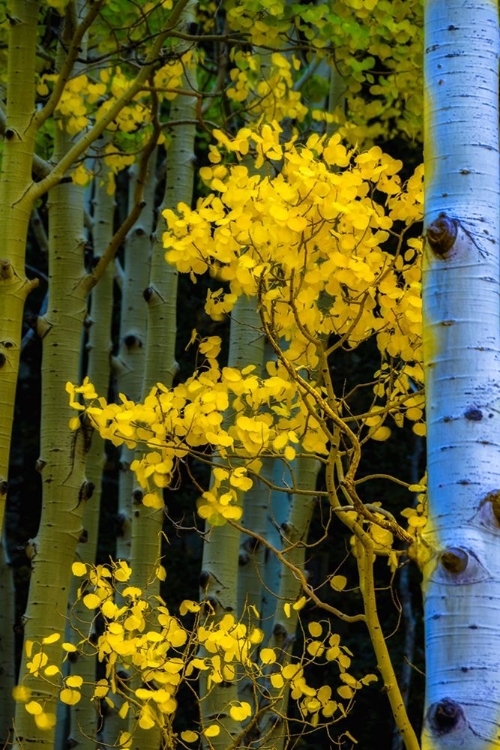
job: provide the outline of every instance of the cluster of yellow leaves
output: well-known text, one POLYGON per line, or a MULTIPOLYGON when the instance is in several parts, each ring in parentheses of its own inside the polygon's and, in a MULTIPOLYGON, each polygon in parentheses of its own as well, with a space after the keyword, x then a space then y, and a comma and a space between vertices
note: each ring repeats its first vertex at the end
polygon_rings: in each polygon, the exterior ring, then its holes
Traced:
MULTIPOLYGON (((109 78, 109 72, 101 71, 98 80, 93 80, 85 74, 78 75, 69 79, 64 88, 57 106, 57 110, 61 116, 58 120, 58 125, 61 129, 65 128, 67 132, 74 135, 85 129, 90 123, 88 112, 107 92, 106 82, 109 78)), ((43 74, 37 85, 37 93, 44 97, 49 95, 51 85, 58 80, 57 74, 43 74)))
POLYGON ((427 482, 426 474, 419 484, 409 486, 409 491, 416 493, 416 502, 413 507, 406 508, 401 511, 401 515, 408 519, 408 530, 417 540, 426 525, 428 520, 427 513, 427 500, 426 496, 427 482))
MULTIPOLYGON (((105 665, 105 675, 93 685, 93 700, 104 701, 110 708, 117 708, 119 718, 125 720, 131 711, 138 726, 145 730, 170 725, 177 708, 176 694, 183 681, 195 681, 200 673, 205 673, 209 691, 214 685, 249 678, 258 694, 263 691, 272 704, 289 691, 299 707, 303 719, 315 727, 321 718, 327 721, 344 717, 357 690, 377 678, 373 675, 366 675, 358 680, 347 671, 351 665, 351 652, 342 645, 338 634, 332 634, 327 623, 309 622, 303 656, 283 661, 280 649, 263 645, 264 632, 259 628, 247 626, 228 613, 216 620, 212 617, 210 603, 185 600, 180 607, 180 617, 194 615, 194 621, 189 628, 170 612, 161 598, 147 599, 139 588, 127 585, 132 572, 126 561, 96 566, 75 562, 72 568, 74 575, 84 579, 78 591, 78 596, 87 608, 99 614, 104 626, 96 644, 89 649, 89 643, 84 639, 77 644, 62 643, 65 653, 78 652, 81 658, 92 658, 95 654, 105 665), (338 700, 333 700, 331 686, 313 687, 307 683, 304 670, 310 662, 336 662, 339 673, 338 700), (116 676, 120 670, 128 674, 139 673, 141 687, 132 689, 116 676), (114 600, 119 591, 119 604, 114 600)), ((27 640, 28 673, 41 680, 58 679, 59 699, 70 707, 81 701, 83 680, 79 675, 63 677, 58 667, 50 663, 43 648, 60 640, 60 634, 52 634, 37 643, 27 640)), ((19 684, 13 692, 15 700, 23 703, 40 729, 52 729, 56 721, 55 714, 45 710, 43 694, 19 684)), ((257 698, 254 706, 246 701, 231 701, 221 713, 228 713, 235 721, 244 722, 260 710, 257 698)), ((209 738, 219 735, 221 727, 216 716, 212 723, 198 731, 188 730, 180 736, 186 742, 195 742, 201 735, 209 738)), ((121 732, 121 747, 131 747, 132 734, 121 732)), ((299 602, 285 604, 301 610, 308 601, 303 596, 299 602)))
MULTIPOLYGON (((294 460, 299 445, 304 451, 327 453, 327 433, 323 430, 319 416, 315 418, 304 403, 296 397, 296 387, 284 369, 275 363, 268 363, 269 377, 256 377, 253 365, 240 370, 227 367, 219 368, 216 358, 207 357, 208 369, 198 371, 185 382, 168 389, 160 383, 153 388, 142 404, 131 401, 120 395, 120 404, 108 404, 104 398, 99 398, 86 377, 82 386, 67 385, 71 406, 78 410, 84 410, 101 436, 116 445, 125 444, 132 449, 140 444, 149 448, 142 458, 134 460, 131 467, 144 491, 143 502, 148 507, 163 508, 162 489, 170 485, 181 460, 190 452, 202 457, 208 444, 222 457, 237 456, 239 465, 214 468, 214 483, 198 502, 198 513, 213 525, 225 523, 227 519, 240 520, 239 494, 252 488, 252 480, 248 473, 258 472, 260 458, 266 455, 281 457, 287 461, 294 460), (77 399, 78 394, 91 403, 85 407, 77 399), (231 413, 227 412, 231 401, 231 413)), ((210 356, 220 351, 220 338, 210 337, 200 345, 210 356)), ((79 417, 70 419, 70 428, 77 429, 80 424, 79 417)))
MULTIPOLYGON (((103 116, 127 90, 131 83, 131 78, 119 66, 103 69, 94 77, 84 74, 74 76, 66 82, 56 107, 57 126, 73 135, 79 134, 103 116)), ((138 92, 132 102, 122 108, 107 128, 108 133, 134 134, 143 130, 151 121, 149 92, 138 92)), ((170 60, 155 72, 154 83, 159 101, 174 99, 178 94, 185 71, 193 66, 195 61, 195 54, 191 49, 181 57, 170 60)), ((136 151, 140 150, 141 143, 135 145, 129 154, 115 143, 107 143, 104 152, 104 162, 112 171, 109 177, 109 193, 114 193, 114 175, 134 163, 136 151)), ((37 93, 42 97, 48 97, 58 79, 58 75, 43 73, 37 82, 37 93)), ((72 172, 73 182, 85 187, 94 175, 84 164, 78 164, 72 172)), ((54 7, 65 7, 65 2, 54 7)))
POLYGON ((419 255, 422 241, 410 238, 406 250, 395 253, 384 249, 397 224, 407 226, 422 218, 422 168, 403 187, 398 172, 402 165, 375 146, 362 154, 347 150, 337 134, 328 140, 313 134, 302 147, 294 138, 283 145, 280 140, 281 128, 275 121, 254 132, 244 127, 232 140, 220 131, 213 131, 219 147, 211 147, 210 159, 214 166, 201 168, 200 175, 214 192, 198 201, 195 211, 185 204, 164 212, 168 227, 164 237, 167 261, 176 265, 179 271, 197 275, 207 271, 230 286, 229 300, 221 290, 207 299, 207 313, 228 311, 239 294, 258 297, 276 335, 290 342, 290 358, 312 368, 317 365, 316 348, 312 337, 338 335, 351 349, 375 333, 382 354, 409 362, 420 360, 421 310, 419 255), (252 149, 256 154, 256 169, 268 160, 281 162, 282 168, 275 178, 250 173, 247 167, 240 164, 229 167, 222 165, 221 147, 242 159, 252 149))
MULTIPOLYGON (((62 116, 58 122, 60 128, 64 128, 71 134, 79 133, 96 120, 103 116, 130 87, 131 79, 119 65, 112 68, 101 69, 95 78, 83 73, 71 78, 66 82, 55 110, 62 116)), ((194 63, 194 51, 188 51, 181 57, 170 60, 155 72, 154 85, 157 90, 159 100, 175 98, 186 68, 192 67, 194 63)), ((149 122, 150 118, 148 99, 150 95, 146 92, 138 92, 130 104, 122 108, 108 128, 112 132, 132 133, 149 122)), ((37 93, 44 98, 49 95, 54 84, 58 79, 57 74, 42 74, 37 85, 37 93)), ((116 163, 117 169, 125 167, 116 163)))
POLYGON ((268 58, 262 54, 237 50, 231 56, 235 66, 230 71, 231 84, 227 90, 227 95, 231 100, 241 103, 246 102, 252 118, 256 119, 261 116, 267 122, 289 118, 302 122, 307 113, 307 109, 302 102, 300 91, 293 90, 293 70, 298 70, 300 66, 299 60, 293 56, 291 60, 278 52, 270 53, 268 58))
MULTIPOLYGON (((25 650, 28 658, 27 667, 28 674, 45 681, 58 680, 60 701, 68 705, 74 705, 81 700, 81 688, 83 684, 83 678, 77 675, 63 677, 60 668, 49 661, 49 658, 43 647, 59 642, 61 637, 59 633, 54 633, 37 642, 26 640, 25 645, 25 650)), ((38 728, 45 730, 51 730, 56 725, 56 716, 54 712, 46 707, 43 689, 40 695, 30 688, 23 685, 16 685, 13 690, 13 696, 16 701, 25 704, 25 709, 33 718, 38 728)), ((69 653, 78 650, 72 643, 61 643, 66 659, 69 653)))
MULTIPOLYGON (((315 109, 311 112, 313 119, 337 123, 341 136, 351 143, 369 143, 381 135, 390 136, 396 132, 403 133, 410 139, 421 138, 422 88, 421 84, 423 12, 421 0, 335 0, 331 3, 309 4, 288 4, 280 0, 246 0, 242 2, 233 0, 227 4, 227 18, 230 28, 247 36, 253 45, 267 47, 286 43, 291 27, 299 32, 304 43, 309 45, 309 56, 315 56, 316 64, 323 59, 332 67, 332 75, 341 80, 336 89, 342 90, 342 99, 346 102, 333 113, 315 109), (325 52, 334 49, 334 61, 325 52)), ((239 88, 245 88, 244 75, 239 88)))
MULTIPOLYGON (((294 139, 282 145, 279 125, 275 122, 256 131, 244 128, 232 140, 220 131, 214 131, 219 145, 211 150, 212 167, 202 168, 201 175, 215 192, 199 200, 195 210, 179 203, 179 213, 164 211, 168 227, 164 237, 167 260, 194 278, 208 270, 230 289, 209 293, 206 309, 217 317, 243 294, 257 299, 263 319, 276 339, 288 341, 286 357, 299 372, 314 372, 322 343, 335 337, 344 347, 353 348, 375 335, 383 362, 376 375, 375 396, 380 402, 358 421, 367 429, 366 439, 386 440, 392 432, 385 423, 390 413, 399 427, 407 416, 417 434, 424 434, 422 395, 416 390, 422 380, 421 351, 420 240, 409 239, 404 249, 401 233, 422 217, 422 169, 403 186, 398 174, 401 164, 374 147, 365 152, 348 151, 337 135, 329 139, 314 134, 301 146, 294 139), (241 159, 253 149, 259 167, 265 160, 282 161, 282 170, 274 177, 251 175, 245 165, 222 166, 221 148, 241 159), (392 239, 391 251, 384 247, 392 239)), ((142 403, 135 403, 121 394, 119 404, 109 404, 97 395, 87 379, 80 388, 67 384, 71 406, 83 410, 75 395, 81 393, 88 402, 86 413, 103 438, 134 448, 141 443, 149 449, 131 465, 144 492, 143 503, 151 508, 163 508, 162 489, 170 485, 180 462, 189 454, 204 457, 209 449, 224 459, 238 459, 230 469, 218 468, 213 485, 199 498, 198 513, 214 525, 241 518, 240 495, 252 486, 251 474, 260 470, 256 462, 266 455, 292 461, 298 451, 327 455, 329 435, 320 401, 326 397, 325 386, 310 384, 318 398, 306 399, 290 369, 279 363, 267 363, 268 377, 258 377, 252 364, 242 370, 219 366, 220 339, 210 336, 199 344, 207 364, 186 381, 170 389, 158 383, 142 403)), ((80 421, 74 417, 69 425, 76 430, 80 421)))

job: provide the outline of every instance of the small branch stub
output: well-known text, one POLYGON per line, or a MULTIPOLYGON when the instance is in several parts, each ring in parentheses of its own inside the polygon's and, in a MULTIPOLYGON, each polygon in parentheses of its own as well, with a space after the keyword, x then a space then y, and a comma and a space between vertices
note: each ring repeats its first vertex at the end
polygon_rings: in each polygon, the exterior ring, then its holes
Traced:
POLYGON ((464 713, 460 704, 450 698, 445 698, 440 701, 433 704, 429 707, 427 714, 427 722, 432 732, 436 735, 442 736, 450 733, 460 728, 465 721, 464 713))
POLYGON ((432 250, 437 256, 444 257, 454 245, 458 231, 458 221, 448 216, 444 213, 441 213, 436 220, 431 223, 427 229, 427 237, 429 245, 432 250))

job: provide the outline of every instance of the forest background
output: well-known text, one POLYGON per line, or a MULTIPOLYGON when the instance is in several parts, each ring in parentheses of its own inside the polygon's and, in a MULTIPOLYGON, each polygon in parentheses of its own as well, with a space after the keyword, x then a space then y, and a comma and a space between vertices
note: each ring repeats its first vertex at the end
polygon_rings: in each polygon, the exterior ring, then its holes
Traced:
POLYGON ((2 738, 6 746, 29 747, 106 746, 262 747, 370 746, 374 734, 385 747, 417 746, 404 709, 398 714, 389 671, 394 668, 411 723, 418 735, 423 703, 423 639, 418 570, 407 557, 425 523, 420 271, 422 220, 422 3, 337 0, 331 3, 227 2, 14 1, 3 6, 3 65, 2 258, 0 277, 1 498, 6 503, 1 584, 2 738), (159 632, 170 653, 153 653, 159 632), (376 645, 379 620, 385 637, 376 645))

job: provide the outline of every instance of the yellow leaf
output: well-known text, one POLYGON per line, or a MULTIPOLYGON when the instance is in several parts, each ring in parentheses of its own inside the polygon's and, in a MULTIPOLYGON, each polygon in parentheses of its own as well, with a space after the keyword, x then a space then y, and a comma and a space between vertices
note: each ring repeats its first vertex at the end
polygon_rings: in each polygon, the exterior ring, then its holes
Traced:
POLYGON ((161 509, 165 506, 161 495, 155 492, 151 492, 144 495, 142 501, 144 506, 149 507, 156 509, 161 509))
POLYGON ((302 668, 297 664, 290 664, 283 667, 282 674, 285 679, 291 680, 295 678, 302 672, 302 668))
POLYGON ((81 698, 81 694, 79 691, 70 689, 68 688, 64 688, 59 695, 60 700, 64 703, 68 705, 74 705, 79 702, 81 698))
POLYGON ((408 526, 412 527, 413 528, 423 528, 426 524, 427 520, 424 516, 420 516, 416 515, 411 517, 408 520, 408 526))
POLYGON ((102 678, 98 682, 95 687, 93 696, 96 698, 104 698, 109 691, 109 687, 108 683, 106 679, 102 678))
POLYGON ((346 700, 350 700, 353 696, 354 692, 350 687, 346 685, 343 685, 338 688, 337 687, 337 692, 340 696, 341 697, 346 700))
POLYGON ((56 665, 50 665, 44 670, 44 674, 49 677, 54 675, 60 673, 60 671, 56 665))
POLYGON ((264 638, 264 632, 259 628, 253 628, 250 634, 250 635, 249 639, 252 644, 258 644, 262 642, 264 638))
POLYGON ((310 635, 316 638, 320 637, 322 634, 322 629, 323 631, 321 624, 318 622, 312 622, 308 624, 308 628, 310 635))
POLYGON ((126 718, 127 715, 129 710, 129 702, 125 701, 122 705, 118 713, 118 716, 122 719, 126 718))
POLYGON ((287 618, 289 618, 291 615, 291 606, 289 602, 286 602, 283 606, 284 612, 287 618))
POLYGON ((307 647, 307 651, 310 655, 314 657, 318 657, 323 654, 325 650, 323 644, 319 641, 315 640, 310 642, 307 647))
POLYGON ((279 689, 284 686, 284 680, 282 675, 278 673, 275 673, 271 674, 270 679, 271 683, 274 688, 279 689))
POLYGON ((272 444, 275 451, 279 451, 283 449, 287 445, 288 441, 288 434, 285 432, 283 432, 274 439, 272 444))
POLYGON ((277 204, 272 204, 269 209, 269 214, 275 219, 280 222, 288 219, 289 215, 289 211, 284 206, 277 204))
POLYGON ((409 485, 408 490, 411 492, 417 493, 421 493, 426 491, 426 486, 422 484, 413 484, 409 485))
POLYGON ((43 709, 42 705, 36 701, 31 701, 27 703, 25 707, 27 712, 32 715, 37 715, 42 713, 43 709))
POLYGON ((83 603, 86 607, 90 609, 94 609, 100 605, 101 600, 96 594, 90 593, 83 597, 83 603))
POLYGON ((104 616, 110 619, 114 617, 118 610, 118 606, 111 601, 112 600, 107 600, 102 604, 101 611, 104 616))
POLYGON ((18 685, 13 688, 12 693, 14 700, 17 702, 25 703, 29 700, 31 693, 31 689, 22 685, 18 685))
POLYGON ((220 733, 220 728, 217 724, 213 724, 209 726, 203 731, 203 735, 207 737, 214 737, 219 735, 220 733))
POLYGON ((124 561, 121 560, 117 563, 117 567, 114 571, 114 576, 117 581, 123 582, 128 581, 132 573, 132 571, 128 564, 124 561))
POLYGON ((54 633, 50 635, 44 638, 43 637, 42 643, 45 644, 51 644, 56 642, 61 638, 60 634, 56 633, 54 633))
POLYGON ((80 577, 86 574, 87 570, 87 568, 85 564, 81 562, 74 562, 72 565, 72 572, 74 576, 79 577, 80 577))
POLYGON ((180 614, 184 616, 188 612, 196 613, 200 611, 201 605, 191 600, 184 600, 180 605, 179 610, 180 614))
POLYGON ((263 664, 273 664, 276 660, 276 655, 274 649, 270 648, 263 648, 260 653, 260 657, 263 664))
POLYGON ((236 721, 243 721, 251 715, 251 707, 249 703, 245 702, 240 702, 232 705, 229 712, 231 717, 236 721))
POLYGON ((152 728, 155 724, 154 720, 148 715, 142 715, 139 720, 139 726, 143 729, 147 730, 152 728))
POLYGON ((339 591, 343 591, 347 583, 347 578, 342 575, 334 575, 330 580, 330 585, 334 590, 339 591))
POLYGON ((304 607, 307 602, 307 598, 303 595, 301 598, 292 605, 292 607, 295 611, 299 611, 300 610, 304 607))
POLYGON ((417 423, 413 425, 412 430, 417 436, 425 436, 426 434, 426 424, 424 423, 417 423))
MULTIPOLYGON (((374 440, 379 441, 385 441, 390 437, 391 433, 391 429, 386 426, 381 426, 372 433, 370 437, 374 440)), ((414 429, 415 427, 418 425, 414 425, 414 429)))
POLYGON ((129 732, 123 731, 122 731, 119 736, 119 737, 118 741, 120 750, 124 750, 127 748, 131 747, 132 741, 132 736, 129 732))
POLYGON ((62 648, 67 652, 69 652, 73 653, 77 651, 78 650, 76 646, 70 643, 65 642, 65 643, 62 644, 62 648))
POLYGON ((295 216, 289 218, 287 222, 287 226, 294 231, 299 232, 303 231, 307 225, 307 220, 302 216, 295 216))
POLYGON ((162 565, 158 565, 155 571, 156 578, 161 581, 165 581, 167 576, 166 568, 162 565))
POLYGON ((43 712, 35 716, 35 722, 38 728, 45 730, 49 730, 53 728, 56 724, 57 719, 55 714, 43 712))

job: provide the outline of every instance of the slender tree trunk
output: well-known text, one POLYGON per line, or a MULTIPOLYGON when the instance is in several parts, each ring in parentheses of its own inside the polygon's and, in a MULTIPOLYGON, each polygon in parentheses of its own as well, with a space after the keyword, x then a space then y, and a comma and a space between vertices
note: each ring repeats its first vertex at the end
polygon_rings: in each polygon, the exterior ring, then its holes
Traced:
POLYGON ((499 33, 497 3, 492 0, 426 0, 425 93, 426 250, 423 281, 424 295, 424 358, 427 396, 429 520, 419 549, 424 575, 424 588, 427 685, 423 748, 427 750, 456 749, 481 750, 500 748, 500 620, 498 616, 500 597, 500 418, 499 221, 498 66, 499 33))
MULTIPOLYGON (((49 213, 49 268, 50 288, 47 313, 38 320, 38 333, 43 338, 41 441, 41 454, 39 460, 43 491, 41 524, 37 538, 27 611, 25 617, 25 640, 37 641, 53 633, 64 636, 72 565, 77 544, 81 536, 83 511, 89 494, 89 486, 84 477, 85 455, 88 446, 84 427, 72 432, 68 428, 69 421, 75 414, 69 406, 65 386, 68 381, 77 382, 79 375, 81 329, 86 312, 85 296, 79 283, 83 275, 83 189, 73 183, 56 186, 51 193, 49 213)), ((51 747, 53 743, 53 730, 39 728, 21 703, 16 713, 17 748, 29 742, 32 749, 51 747)), ((56 679, 46 683, 32 678, 27 667, 28 658, 25 650, 19 679, 34 689, 34 695, 43 697, 46 713, 54 714, 57 694, 56 679)), ((57 642, 43 647, 50 663, 60 664, 62 655, 61 644, 57 642)), ((68 135, 57 128, 59 150, 65 147, 68 135)))
MULTIPOLYGON (((113 290, 114 268, 110 263, 98 284, 92 291, 90 313, 88 317, 89 326, 88 349, 88 375, 97 392, 106 393, 109 388, 111 344, 111 325, 113 305, 113 290)), ((83 519, 83 529, 76 552, 76 560, 94 566, 96 559, 103 473, 106 457, 103 440, 98 434, 94 434, 87 458, 86 478, 92 487, 92 493, 85 505, 83 519)), ((93 687, 96 677, 96 659, 94 654, 89 653, 71 663, 70 672, 83 677, 82 699, 70 709, 70 726, 69 743, 76 742, 81 750, 95 750, 97 733, 100 728, 95 703, 92 699, 93 687)), ((95 188, 92 235, 95 261, 99 260, 113 235, 115 200, 107 191, 107 175, 105 166, 96 181, 95 188)), ((73 577, 71 602, 75 602, 70 615, 78 631, 73 631, 72 642, 79 639, 78 632, 85 632, 92 646, 88 650, 92 652, 96 636, 95 613, 84 606, 82 599, 76 600, 75 589, 82 581, 73 577)))
MULTIPOLYGON (((155 231, 152 237, 151 264, 149 284, 143 295, 147 303, 147 340, 142 394, 143 400, 158 381, 170 388, 178 368, 175 353, 177 326, 177 289, 178 273, 175 268, 166 264, 162 236, 167 226, 161 212, 166 208, 175 208, 180 201, 191 205, 193 199, 196 102, 196 97, 180 95, 171 103, 170 120, 192 121, 180 127, 175 127, 167 153, 167 171, 164 200, 160 210, 155 231)), ((134 494, 131 530, 131 584, 140 587, 147 596, 160 596, 160 580, 155 573, 161 560, 161 535, 164 515, 162 511, 142 505, 142 494, 138 487, 134 494)), ((130 718, 130 729, 133 733, 132 750, 154 750, 159 746, 162 734, 157 726, 147 730, 135 725, 136 718, 132 712, 130 718)), ((186 65, 182 83, 183 90, 196 89, 197 70, 195 66, 186 65)), ((187 29, 194 20, 195 0, 189 0, 184 9, 179 26, 187 29)), ((188 48, 188 44, 181 42, 176 45, 176 53, 183 54, 188 48)), ((171 742, 170 731, 167 727, 163 740, 168 747, 171 742)), ((132 686, 137 685, 141 682, 136 676, 132 676, 132 686)), ((143 449, 139 445, 136 457, 142 456, 143 449)))
MULTIPOLYGON (((148 283, 150 272, 151 233, 154 225, 154 198, 156 183, 155 167, 157 154, 156 149, 150 157, 144 193, 145 206, 138 221, 128 235, 124 244, 124 264, 122 286, 119 353, 112 363, 116 378, 117 391, 134 401, 141 400, 146 344, 147 311, 143 295, 148 283)), ((129 467, 134 457, 134 451, 123 444, 121 450, 119 468, 118 507, 116 551, 116 560, 131 562, 131 531, 134 476, 129 467)), ((106 704, 103 730, 101 734, 103 746, 114 744, 126 725, 118 713, 123 702, 121 695, 113 695, 114 708, 106 704)), ((129 169, 129 187, 128 196, 129 212, 133 206, 137 168, 137 163, 129 169)))
MULTIPOLYGON (((208 599, 216 617, 221 617, 225 614, 232 614, 237 620, 238 606, 238 564, 240 549, 240 532, 227 523, 225 526, 207 528, 203 548, 202 572, 200 578, 202 598, 208 599)), ((264 340, 260 330, 260 318, 255 308, 255 300, 242 296, 238 300, 232 312, 228 361, 228 366, 241 369, 250 364, 258 366, 263 361, 264 340)), ((228 711, 228 703, 238 700, 238 684, 235 680, 213 685, 209 689, 203 672, 200 678, 200 692, 203 726, 209 725, 215 718, 224 727, 218 736, 210 740, 210 750, 223 750, 228 746, 230 739, 241 731, 241 724, 230 717, 228 711)), ((260 606, 258 601, 247 603, 260 606)))
MULTIPOLYGON (((83 534, 82 519, 85 506, 92 494, 91 485, 85 479, 85 459, 90 443, 90 436, 84 424, 72 431, 67 427, 74 414, 68 402, 66 382, 78 382, 79 374, 82 327, 86 312, 86 290, 81 283, 84 273, 84 191, 82 187, 70 182, 55 186, 50 193, 49 208, 49 295, 46 314, 37 319, 37 332, 43 343, 42 372, 42 395, 40 456, 38 466, 42 479, 42 514, 33 557, 33 570, 25 619, 25 644, 35 643, 33 653, 27 646, 23 653, 19 682, 33 690, 32 698, 42 705, 44 715, 49 716, 48 725, 43 725, 27 712, 23 704, 18 704, 15 718, 16 748, 28 744, 34 749, 51 747, 54 743, 54 727, 49 725, 55 720, 60 675, 54 674, 46 681, 34 680, 31 657, 36 653, 43 638, 52 634, 64 638, 72 575, 71 570, 77 545, 83 534)), ((62 118, 55 126, 55 159, 59 160, 72 148, 72 138, 65 129, 66 122, 62 118)), ((61 668, 63 652, 59 641, 42 645, 49 663, 61 668)), ((72 23, 66 18, 63 29, 63 43, 59 49, 58 64, 64 65, 64 44, 68 44, 73 34, 72 23)))
MULTIPOLYGON (((279 547, 284 551, 286 559, 300 570, 304 570, 306 558, 306 549, 307 537, 315 505, 314 493, 320 464, 311 456, 299 456, 294 463, 295 480, 297 489, 310 491, 311 495, 293 494, 290 500, 286 496, 284 500, 289 509, 286 521, 283 525, 279 547)), ((283 666, 290 662, 292 654, 298 622, 298 611, 291 609, 289 618, 284 615, 283 606, 285 602, 294 603, 298 598, 302 587, 291 569, 282 565, 276 560, 279 570, 277 578, 277 585, 278 598, 274 600, 274 613, 271 645, 279 656, 279 663, 283 666)), ((271 747, 275 750, 285 747, 288 736, 288 724, 286 720, 289 698, 289 686, 276 690, 268 686, 272 704, 269 712, 265 714, 260 725, 262 740, 261 747, 271 747)))
MULTIPOLYGON (((144 200, 146 204, 138 221, 128 235, 125 242, 120 323, 120 342, 118 355, 113 363, 118 391, 125 394, 127 398, 137 402, 141 397, 143 387, 147 333, 147 309, 143 296, 148 284, 150 272, 151 235, 154 224, 154 198, 156 183, 156 174, 155 167, 157 155, 156 149, 150 157, 149 171, 145 187, 144 200)), ((118 512, 118 530, 116 559, 130 562, 132 493, 134 488, 134 476, 130 469, 130 464, 134 457, 134 451, 122 445, 120 460, 118 512)), ((129 171, 129 206, 133 203, 134 186, 137 170, 135 165, 129 171)))
POLYGON ((8 469, 15 397, 19 365, 23 314, 26 297, 37 282, 28 280, 25 274, 26 239, 31 210, 19 201, 30 183, 36 132, 33 126, 35 87, 35 59, 37 26, 39 3, 33 0, 13 0, 9 7, 10 14, 7 81, 7 105, 0 185, 0 318, 2 325, 0 348, 0 535, 2 531, 8 485, 8 469))

